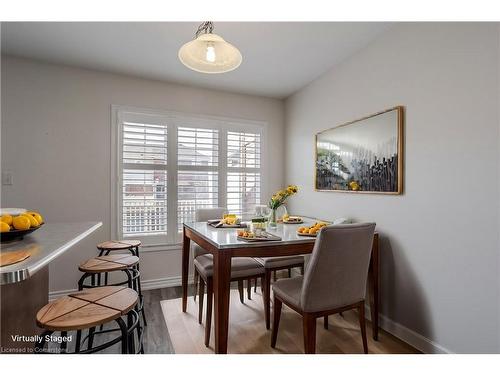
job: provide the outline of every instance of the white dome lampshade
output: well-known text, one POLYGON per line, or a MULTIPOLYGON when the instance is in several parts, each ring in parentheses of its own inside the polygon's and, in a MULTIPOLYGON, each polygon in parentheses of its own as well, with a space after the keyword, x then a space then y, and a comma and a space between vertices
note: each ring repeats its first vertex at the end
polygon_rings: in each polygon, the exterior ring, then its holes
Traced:
POLYGON ((187 67, 197 72, 213 74, 229 72, 239 67, 242 61, 242 56, 239 50, 218 35, 209 32, 199 35, 193 40, 183 45, 180 49, 178 55, 181 62, 187 67))

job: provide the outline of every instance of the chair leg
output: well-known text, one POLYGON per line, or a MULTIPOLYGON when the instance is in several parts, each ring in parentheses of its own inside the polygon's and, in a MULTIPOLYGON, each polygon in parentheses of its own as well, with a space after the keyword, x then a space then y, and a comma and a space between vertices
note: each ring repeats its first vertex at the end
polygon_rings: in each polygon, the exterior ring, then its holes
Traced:
POLYGON ((257 292, 257 288, 258 278, 255 278, 254 281, 254 293, 255 293, 257 292))
POLYGON ((282 301, 280 300, 275 296, 274 298, 273 309, 273 323, 271 341, 271 347, 274 348, 276 347, 277 336, 279 327, 281 313, 282 307, 282 301))
POLYGON ((364 353, 368 355, 368 349, 366 332, 365 315, 365 310, 364 301, 359 304, 358 311, 359 317, 359 321, 361 332, 363 344, 364 353))
POLYGON ((243 286, 243 280, 238 280, 238 288, 240 300, 241 303, 244 303, 244 299, 243 286))
POLYGON ((269 330, 270 328, 270 297, 271 271, 267 269, 265 270, 264 283, 263 281, 264 289, 263 293, 264 303, 265 317, 266 325, 266 329, 269 330))
POLYGON ((315 354, 316 332, 316 319, 313 314, 308 313, 304 313, 303 318, 303 326, 304 348, 306 354, 315 354))
POLYGON ((290 268, 288 268, 288 278, 291 278, 292 276, 292 269, 290 268))
POLYGON ((200 280, 199 289, 199 320, 199 324, 202 324, 202 320, 203 304, 204 295, 205 283, 203 280, 200 280))
POLYGON ((206 317, 205 338, 205 347, 209 347, 211 328, 212 313, 213 293, 213 280, 212 278, 208 278, 207 283, 207 308, 206 317))
POLYGON ((328 318, 329 318, 327 314, 325 317, 324 315, 324 329, 328 330, 329 326, 329 322, 328 318))
POLYGON ((196 301, 197 293, 198 293, 199 275, 197 270, 195 267, 194 272, 194 301, 196 301))
POLYGON ((252 279, 248 278, 250 279, 247 279, 247 296, 248 300, 251 300, 251 291, 252 287, 251 283, 252 279))

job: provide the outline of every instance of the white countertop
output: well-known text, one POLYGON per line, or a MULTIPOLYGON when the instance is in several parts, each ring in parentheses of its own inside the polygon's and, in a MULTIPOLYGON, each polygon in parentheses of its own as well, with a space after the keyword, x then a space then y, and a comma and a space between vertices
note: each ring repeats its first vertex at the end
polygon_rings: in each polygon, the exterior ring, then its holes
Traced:
POLYGON ((31 253, 30 257, 23 261, 8 266, 0 267, 0 284, 5 284, 23 281, 28 278, 79 242, 102 226, 102 222, 81 222, 77 223, 47 223, 34 232, 26 236, 21 240, 4 243, 1 244, 1 253, 12 251, 25 250, 31 253))

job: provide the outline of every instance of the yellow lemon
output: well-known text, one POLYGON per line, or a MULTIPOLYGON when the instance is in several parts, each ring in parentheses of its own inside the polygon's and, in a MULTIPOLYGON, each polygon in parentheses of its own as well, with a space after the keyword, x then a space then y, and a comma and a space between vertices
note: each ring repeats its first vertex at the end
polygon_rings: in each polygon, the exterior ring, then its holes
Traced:
POLYGON ((28 218, 30 222, 30 226, 33 228, 35 228, 39 226, 40 224, 35 218, 34 216, 25 213, 20 216, 24 216, 28 218))
POLYGON ((0 221, 0 232, 6 232, 10 231, 10 227, 6 222, 2 221, 0 221))
POLYGON ((21 215, 13 218, 13 225, 15 229, 20 230, 25 230, 29 229, 31 225, 30 221, 26 216, 22 215, 21 215))
POLYGON ((44 221, 42 215, 37 212, 33 211, 29 211, 24 214, 28 214, 32 216, 36 219, 39 224, 42 224, 44 221))
POLYGON ((0 220, 10 226, 11 224, 12 226, 12 221, 13 219, 11 215, 9 214, 6 214, 2 215, 0 220))

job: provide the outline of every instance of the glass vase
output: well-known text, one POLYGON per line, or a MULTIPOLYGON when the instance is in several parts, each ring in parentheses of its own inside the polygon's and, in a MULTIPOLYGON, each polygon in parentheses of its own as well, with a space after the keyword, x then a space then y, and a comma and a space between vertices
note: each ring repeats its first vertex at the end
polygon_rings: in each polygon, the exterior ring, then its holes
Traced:
POLYGON ((277 227, 277 209, 272 209, 269 219, 269 227, 274 229, 275 228, 277 227))

